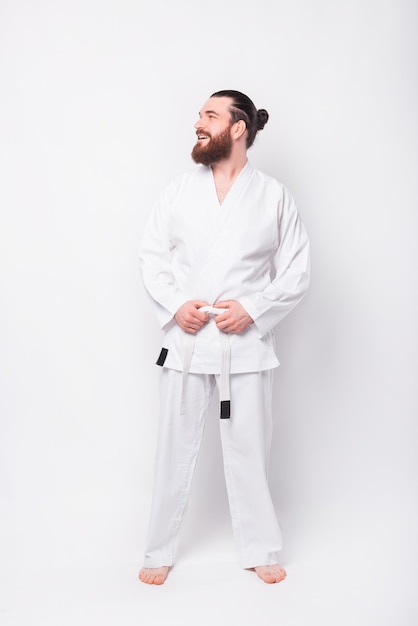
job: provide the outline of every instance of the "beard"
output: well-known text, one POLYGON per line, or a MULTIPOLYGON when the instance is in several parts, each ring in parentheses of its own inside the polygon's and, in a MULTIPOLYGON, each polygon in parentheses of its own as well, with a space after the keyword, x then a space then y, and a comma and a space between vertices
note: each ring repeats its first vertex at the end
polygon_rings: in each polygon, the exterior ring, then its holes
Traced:
POLYGON ((208 135, 209 139, 208 143, 202 146, 199 142, 195 144, 191 154, 192 158, 196 163, 208 166, 221 160, 229 158, 232 148, 232 140, 230 134, 230 125, 226 129, 215 136, 208 135))

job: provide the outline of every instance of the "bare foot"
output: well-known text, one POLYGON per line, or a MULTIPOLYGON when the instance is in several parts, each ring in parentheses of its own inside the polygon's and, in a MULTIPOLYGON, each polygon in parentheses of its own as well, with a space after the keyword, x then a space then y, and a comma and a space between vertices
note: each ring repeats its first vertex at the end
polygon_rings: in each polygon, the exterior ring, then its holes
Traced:
POLYGON ((155 568, 147 568, 143 567, 140 571, 138 576, 141 581, 145 583, 152 584, 160 585, 164 583, 167 577, 170 567, 166 566, 155 568))
POLYGON ((265 582, 270 584, 273 583, 277 583, 283 580, 287 576, 285 569, 277 564, 273 564, 275 565, 259 566, 255 567, 254 569, 259 577, 265 582))

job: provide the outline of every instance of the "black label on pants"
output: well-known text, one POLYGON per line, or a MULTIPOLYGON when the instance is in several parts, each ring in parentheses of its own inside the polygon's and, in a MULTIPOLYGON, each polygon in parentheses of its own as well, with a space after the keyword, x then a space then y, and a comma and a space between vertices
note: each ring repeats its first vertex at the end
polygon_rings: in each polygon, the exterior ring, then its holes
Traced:
POLYGON ((165 362, 168 353, 168 349, 164 348, 162 348, 159 356, 156 362, 156 365, 163 366, 165 362))
POLYGON ((229 419, 230 417, 230 401, 228 400, 224 400, 226 401, 221 401, 220 405, 220 418, 223 419, 229 419))

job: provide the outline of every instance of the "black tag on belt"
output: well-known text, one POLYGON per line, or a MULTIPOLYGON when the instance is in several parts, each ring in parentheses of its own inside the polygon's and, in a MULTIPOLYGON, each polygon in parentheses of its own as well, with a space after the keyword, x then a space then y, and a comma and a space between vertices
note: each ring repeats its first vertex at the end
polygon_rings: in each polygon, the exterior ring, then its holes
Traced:
POLYGON ((168 349, 164 348, 162 348, 159 356, 156 362, 156 365, 163 366, 165 362, 168 353, 168 349))
POLYGON ((230 417, 230 400, 220 401, 220 418, 223 419, 229 419, 230 417))

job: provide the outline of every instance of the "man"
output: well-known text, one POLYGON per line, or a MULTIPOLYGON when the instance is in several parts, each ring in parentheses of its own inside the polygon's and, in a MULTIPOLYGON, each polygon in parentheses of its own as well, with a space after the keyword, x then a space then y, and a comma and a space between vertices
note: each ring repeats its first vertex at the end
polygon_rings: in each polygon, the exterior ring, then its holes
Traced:
POLYGON ((150 218, 142 243, 140 257, 143 282, 152 299, 159 322, 164 332, 163 348, 157 362, 161 367, 160 416, 153 499, 144 565, 138 577, 147 584, 163 584, 174 561, 177 538, 189 492, 209 401, 215 386, 219 389, 221 437, 226 481, 235 541, 241 567, 254 570, 266 583, 280 582, 287 574, 278 563, 281 537, 267 482, 267 470, 272 428, 271 399, 272 371, 279 364, 275 354, 273 328, 301 299, 308 286, 309 264, 308 240, 290 193, 277 181, 253 168, 247 158, 247 150, 269 118, 266 109, 257 110, 251 100, 240 92, 229 90, 214 93, 204 105, 195 126, 198 140, 191 155, 198 166, 169 184, 163 191, 150 218))

